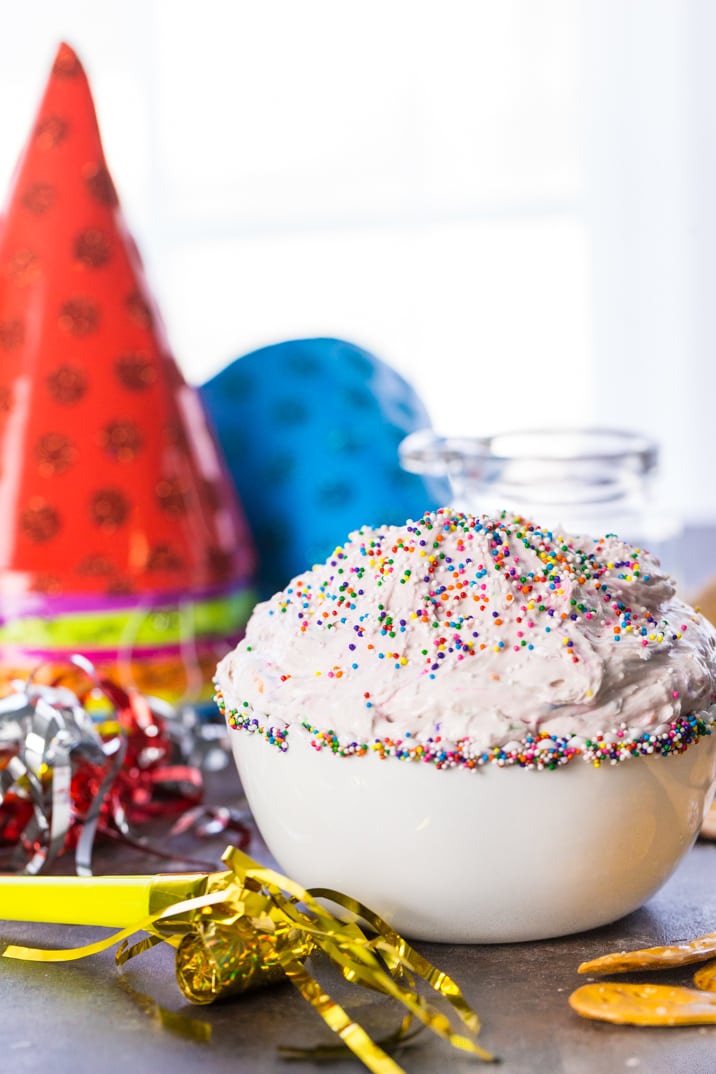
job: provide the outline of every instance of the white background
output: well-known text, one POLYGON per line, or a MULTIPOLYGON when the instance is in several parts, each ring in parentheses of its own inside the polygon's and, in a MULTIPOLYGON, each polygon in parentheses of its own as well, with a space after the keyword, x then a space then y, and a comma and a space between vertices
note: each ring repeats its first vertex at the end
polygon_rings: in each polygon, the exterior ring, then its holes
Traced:
POLYGON ((309 335, 336 335, 365 346, 404 373, 421 393, 440 432, 485 432, 533 425, 609 424, 654 434, 662 443, 665 486, 671 504, 689 520, 716 519, 716 482, 712 475, 716 393, 714 302, 716 219, 715 4, 702 0, 244 0, 24 0, 0 0, 0 190, 4 190, 27 135, 59 40, 75 46, 90 78, 111 171, 165 318, 177 358, 189 379, 199 384, 236 356, 267 343, 309 335))

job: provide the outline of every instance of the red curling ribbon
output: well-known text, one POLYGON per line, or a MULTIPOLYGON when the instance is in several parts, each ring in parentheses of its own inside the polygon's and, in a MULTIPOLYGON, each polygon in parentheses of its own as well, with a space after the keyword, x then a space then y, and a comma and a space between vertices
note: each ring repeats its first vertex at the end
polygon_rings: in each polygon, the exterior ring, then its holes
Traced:
MULTIPOLYGON (((169 706, 98 675, 91 662, 79 655, 71 657, 72 673, 78 668, 86 675, 87 685, 76 693, 62 685, 61 676, 50 685, 36 683, 34 672, 27 680, 14 682, 14 693, 0 699, 0 845, 9 851, 9 870, 31 874, 46 870, 57 856, 73 849, 77 874, 86 876, 92 873, 92 853, 96 837, 120 838, 137 846, 140 826, 151 820, 175 817, 200 808, 203 796, 203 773, 182 758, 169 706)), ((141 847, 152 854, 152 849, 142 839, 141 847)))

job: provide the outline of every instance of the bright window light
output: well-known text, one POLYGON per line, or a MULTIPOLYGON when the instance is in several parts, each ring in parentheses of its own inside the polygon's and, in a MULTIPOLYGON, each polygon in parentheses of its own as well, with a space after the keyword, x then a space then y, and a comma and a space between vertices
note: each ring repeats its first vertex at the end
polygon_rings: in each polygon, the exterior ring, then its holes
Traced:
POLYGON ((90 77, 109 162, 130 225, 142 252, 180 364, 191 381, 201 383, 237 356, 270 342, 310 335, 334 335, 360 343, 400 370, 416 386, 440 430, 478 433, 530 425, 612 424, 656 435, 662 444, 667 495, 688 518, 716 518, 716 484, 703 481, 703 460, 711 457, 709 398, 716 397, 712 326, 706 312, 716 214, 710 208, 716 162, 704 154, 695 115, 709 125, 707 101, 713 80, 706 42, 715 20, 707 6, 660 0, 510 0, 497 4, 484 0, 364 0, 358 5, 325 0, 207 0, 200 6, 177 0, 35 1, 0 15, 6 47, 0 81, 3 96, 0 181, 6 187, 60 39, 76 47, 90 77))

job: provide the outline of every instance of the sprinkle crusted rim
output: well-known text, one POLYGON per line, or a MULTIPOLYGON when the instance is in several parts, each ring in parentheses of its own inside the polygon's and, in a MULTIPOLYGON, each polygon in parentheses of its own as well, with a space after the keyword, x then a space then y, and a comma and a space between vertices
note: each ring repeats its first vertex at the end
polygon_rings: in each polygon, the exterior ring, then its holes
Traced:
MULTIPOLYGON (((635 731, 623 725, 605 734, 599 733, 592 738, 559 736, 542 733, 527 736, 518 743, 511 743, 509 748, 496 746, 482 751, 468 737, 449 745, 438 735, 422 743, 413 743, 409 732, 401 739, 383 738, 364 743, 341 741, 333 730, 323 731, 304 721, 302 726, 311 736, 311 745, 319 752, 325 750, 342 757, 363 756, 371 752, 383 760, 389 758, 430 764, 439 769, 460 768, 477 769, 489 764, 499 767, 517 767, 536 770, 554 770, 577 758, 597 768, 604 764, 614 765, 634 757, 654 755, 667 756, 679 754, 713 731, 715 717, 707 713, 679 717, 661 730, 635 731)), ((232 730, 258 734, 282 752, 288 751, 289 728, 264 726, 253 716, 240 714, 238 710, 228 709, 220 689, 217 685, 214 700, 232 730)))

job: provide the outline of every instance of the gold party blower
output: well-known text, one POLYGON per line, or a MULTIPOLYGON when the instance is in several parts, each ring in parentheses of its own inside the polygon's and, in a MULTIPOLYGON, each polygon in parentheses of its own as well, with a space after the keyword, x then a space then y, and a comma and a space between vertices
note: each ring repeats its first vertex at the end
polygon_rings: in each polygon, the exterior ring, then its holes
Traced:
POLYGON ((427 1027, 454 1047, 487 1061, 495 1058, 478 1044, 479 1020, 455 982, 421 956, 379 916, 353 898, 323 887, 307 890, 276 871, 264 867, 232 846, 222 855, 227 871, 205 874, 172 874, 149 876, 62 877, 0 877, 0 918, 18 921, 108 927, 119 930, 96 942, 77 948, 51 950, 8 944, 1 953, 7 958, 46 962, 73 961, 117 946, 116 959, 118 965, 164 941, 176 949, 176 978, 183 995, 195 1004, 207 1004, 287 977, 341 1040, 374 1074, 401 1074, 402 1068, 329 996, 304 965, 309 956, 323 952, 349 982, 372 989, 399 1002, 405 1011, 399 1030, 389 1038, 392 1044, 404 1043, 415 1031, 411 1023, 427 1027), (453 1012, 449 1018, 414 989, 418 977, 445 1000, 453 1012), (324 906, 329 900, 347 911, 348 921, 335 916, 324 906), (137 932, 147 934, 130 944, 137 932))

